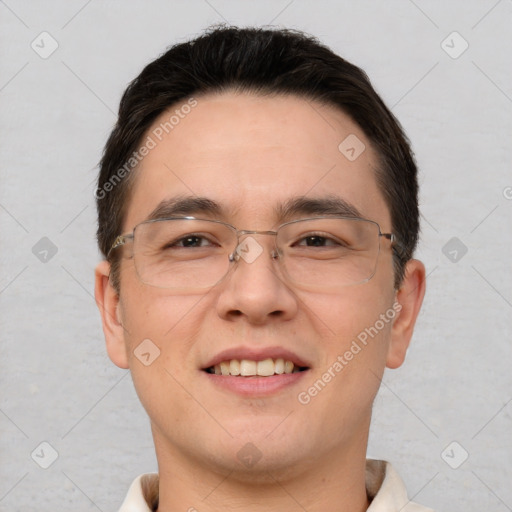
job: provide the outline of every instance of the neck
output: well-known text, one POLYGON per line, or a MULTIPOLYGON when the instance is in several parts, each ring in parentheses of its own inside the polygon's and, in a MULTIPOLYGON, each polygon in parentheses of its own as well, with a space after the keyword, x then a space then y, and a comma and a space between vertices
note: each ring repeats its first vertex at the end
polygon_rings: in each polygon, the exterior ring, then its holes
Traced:
POLYGON ((155 435, 155 444, 159 466, 159 503, 158 512, 170 512, 179 510, 193 512, 228 512, 243 510, 247 512, 261 512, 271 510, 279 510, 283 512, 295 512, 301 509, 313 512, 335 510, 341 512, 364 512, 369 506, 365 484, 365 458, 367 433, 343 449, 333 450, 321 457, 300 459, 292 468, 267 467, 259 463, 249 470, 241 471, 240 466, 231 468, 207 461, 199 461, 169 445, 155 435))

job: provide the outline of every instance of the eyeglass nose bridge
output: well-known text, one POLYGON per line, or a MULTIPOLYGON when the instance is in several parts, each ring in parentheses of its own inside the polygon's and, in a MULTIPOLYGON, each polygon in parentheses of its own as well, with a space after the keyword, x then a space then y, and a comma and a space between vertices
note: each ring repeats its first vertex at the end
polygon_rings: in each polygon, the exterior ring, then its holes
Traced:
MULTIPOLYGON (((236 233, 237 239, 237 243, 235 248, 231 254, 229 254, 229 262, 238 262, 242 257, 246 262, 251 263, 263 252, 262 247, 256 257, 252 257, 244 256, 243 253, 250 252, 247 250, 245 251, 241 249, 243 243, 240 239, 245 236, 250 235, 256 235, 277 236, 277 231, 268 231, 246 230, 238 230, 236 233)), ((271 252, 271 259, 278 259, 280 251, 276 246, 271 252)))

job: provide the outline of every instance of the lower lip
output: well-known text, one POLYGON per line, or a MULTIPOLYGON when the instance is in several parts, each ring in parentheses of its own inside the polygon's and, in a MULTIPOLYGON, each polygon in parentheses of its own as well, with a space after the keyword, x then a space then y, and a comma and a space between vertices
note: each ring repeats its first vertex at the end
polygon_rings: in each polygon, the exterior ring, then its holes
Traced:
POLYGON ((263 377, 253 376, 249 377, 233 376, 225 376, 203 372, 213 385, 218 386, 224 389, 238 394, 243 396, 258 397, 267 396, 278 392, 287 387, 294 385, 300 381, 309 370, 305 370, 300 372, 263 377))

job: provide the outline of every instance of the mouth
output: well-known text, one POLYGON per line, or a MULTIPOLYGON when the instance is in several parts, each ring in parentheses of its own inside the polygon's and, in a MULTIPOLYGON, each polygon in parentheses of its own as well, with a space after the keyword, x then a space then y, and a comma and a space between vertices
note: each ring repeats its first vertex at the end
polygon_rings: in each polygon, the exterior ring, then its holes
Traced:
POLYGON ((241 359, 227 359, 216 364, 203 369, 206 373, 224 376, 232 376, 245 378, 258 377, 270 377, 278 375, 282 375, 303 372, 309 369, 307 366, 301 366, 288 359, 280 358, 267 358, 262 360, 241 359))
POLYGON ((201 369, 206 381, 215 388, 247 398, 260 398, 276 396, 297 385, 312 368, 310 363, 300 358, 296 353, 279 346, 268 347, 238 346, 222 351, 208 361, 201 369))

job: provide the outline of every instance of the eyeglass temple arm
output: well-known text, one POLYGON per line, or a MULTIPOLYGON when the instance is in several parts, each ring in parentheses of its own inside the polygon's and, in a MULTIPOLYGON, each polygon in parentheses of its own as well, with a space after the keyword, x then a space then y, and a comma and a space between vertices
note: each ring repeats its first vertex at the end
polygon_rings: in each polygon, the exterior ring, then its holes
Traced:
POLYGON ((133 239, 134 238, 133 234, 128 234, 126 235, 121 235, 117 236, 112 245, 110 249, 108 254, 109 254, 115 249, 125 244, 129 239, 133 239))
POLYGON ((379 236, 383 237, 391 241, 393 251, 394 251, 396 255, 400 258, 404 258, 405 256, 404 251, 404 247, 403 245, 398 238, 394 233, 379 233, 379 236))
POLYGON ((392 233, 379 233, 379 236, 383 237, 391 241, 392 242, 396 242, 397 240, 396 235, 392 233))

